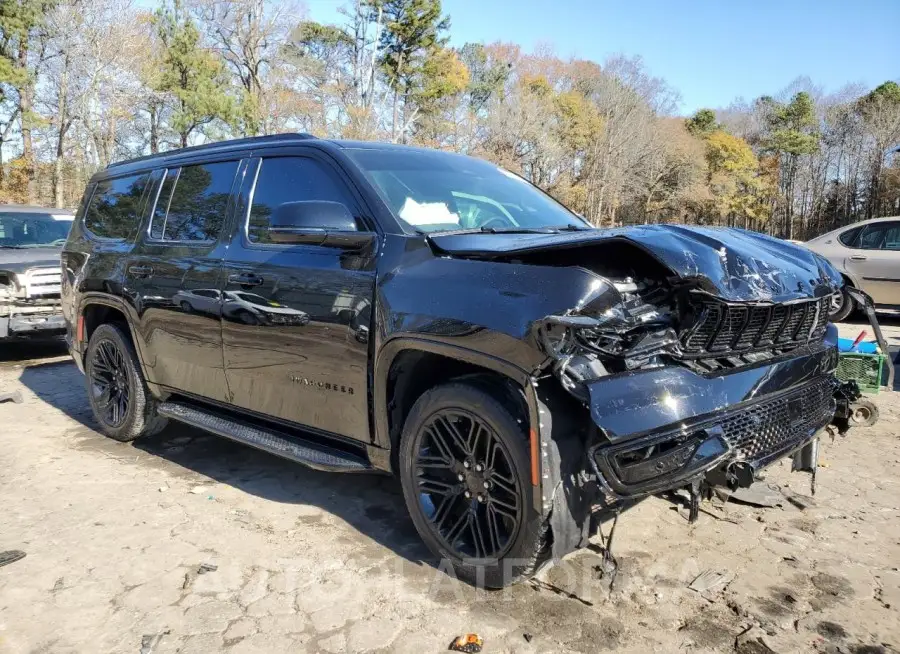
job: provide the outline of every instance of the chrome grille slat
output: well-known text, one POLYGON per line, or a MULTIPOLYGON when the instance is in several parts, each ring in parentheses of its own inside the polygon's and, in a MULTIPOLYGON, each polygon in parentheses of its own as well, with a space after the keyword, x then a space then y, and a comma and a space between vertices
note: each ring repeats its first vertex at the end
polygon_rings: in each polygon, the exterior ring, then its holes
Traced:
POLYGON ((21 284, 24 288, 26 298, 32 298, 50 295, 57 295, 60 293, 61 275, 61 271, 59 267, 53 268, 48 267, 44 268, 33 268, 20 275, 21 284))

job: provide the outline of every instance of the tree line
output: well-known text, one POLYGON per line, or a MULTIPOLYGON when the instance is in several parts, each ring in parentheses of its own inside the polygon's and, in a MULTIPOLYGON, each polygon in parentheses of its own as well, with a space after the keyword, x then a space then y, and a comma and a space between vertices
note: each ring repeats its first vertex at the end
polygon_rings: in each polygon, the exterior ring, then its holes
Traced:
POLYGON ((871 90, 852 85, 830 94, 803 77, 775 94, 678 117, 679 95, 666 81, 652 75, 639 57, 614 56, 603 62, 562 58, 546 48, 528 52, 511 43, 449 45, 451 22, 438 0, 349 0, 335 25, 306 20, 302 5, 260 0, 162 0, 152 12, 130 0, 0 0, 0 201, 73 207, 90 175, 116 160, 224 138, 299 131, 327 137, 392 141, 441 148, 487 158, 529 179, 597 225, 673 222, 744 227, 799 240, 863 218, 900 212, 900 85, 890 80, 871 90))

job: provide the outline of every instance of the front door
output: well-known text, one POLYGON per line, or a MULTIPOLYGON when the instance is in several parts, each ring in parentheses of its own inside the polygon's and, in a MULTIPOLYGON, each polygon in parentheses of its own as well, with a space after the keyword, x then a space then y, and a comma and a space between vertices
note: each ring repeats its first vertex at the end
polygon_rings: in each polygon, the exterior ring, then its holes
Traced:
POLYGON ((148 228, 138 241, 126 268, 126 285, 130 285, 138 315, 138 325, 144 344, 144 363, 149 381, 180 391, 220 401, 227 401, 227 386, 223 367, 220 310, 221 264, 227 247, 226 224, 240 161, 232 160, 180 166, 166 170, 158 192, 148 228))
POLYGON ((845 264, 847 271, 859 279, 862 289, 871 296, 877 305, 900 305, 900 221, 886 221, 867 224, 855 241, 854 246, 850 251, 845 264))
POLYGON ((368 337, 375 277, 374 238, 371 247, 356 250, 322 245, 275 245, 268 237, 269 217, 275 208, 286 202, 322 200, 344 203, 356 218, 360 231, 371 229, 361 215, 361 204, 335 165, 314 151, 290 150, 294 154, 273 153, 254 160, 248 172, 233 240, 225 259, 222 317, 225 366, 232 404, 261 414, 358 440, 369 441, 369 426, 367 405, 368 337))

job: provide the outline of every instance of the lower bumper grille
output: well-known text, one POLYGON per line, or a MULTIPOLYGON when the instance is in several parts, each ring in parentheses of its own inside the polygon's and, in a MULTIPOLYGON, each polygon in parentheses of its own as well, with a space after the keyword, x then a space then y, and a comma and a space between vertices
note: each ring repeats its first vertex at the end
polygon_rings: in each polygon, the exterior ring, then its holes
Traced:
POLYGON ((674 488, 693 478, 721 465, 745 461, 757 468, 764 467, 806 443, 815 432, 830 422, 835 410, 835 381, 831 375, 826 375, 791 390, 753 402, 738 404, 698 422, 613 445, 596 445, 588 453, 603 486, 619 497, 644 495, 674 488))
POLYGON ((726 441, 732 449, 735 460, 760 461, 790 445, 794 441, 803 437, 811 430, 817 429, 830 420, 834 412, 833 383, 830 377, 810 383, 802 388, 748 407, 720 422, 726 441))

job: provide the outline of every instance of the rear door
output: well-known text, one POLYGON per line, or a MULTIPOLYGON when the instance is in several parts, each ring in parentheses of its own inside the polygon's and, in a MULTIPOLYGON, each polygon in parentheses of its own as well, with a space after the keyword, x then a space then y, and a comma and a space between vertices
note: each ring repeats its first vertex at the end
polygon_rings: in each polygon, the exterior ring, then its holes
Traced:
POLYGON ((264 415, 359 440, 369 441, 367 392, 368 336, 375 277, 375 242, 364 251, 325 245, 273 244, 267 236, 270 215, 279 204, 304 200, 322 200, 344 203, 356 219, 359 231, 370 231, 373 226, 364 219, 361 201, 337 166, 314 149, 294 148, 263 151, 251 162, 241 196, 236 232, 225 260, 222 322, 225 363, 232 404, 264 415))
POLYGON ((227 249, 226 227, 233 209, 232 193, 242 167, 241 159, 225 159, 215 161, 186 164, 161 171, 161 182, 157 186, 149 224, 136 245, 126 270, 126 284, 138 311, 138 324, 145 344, 144 363, 149 381, 177 390, 219 401, 227 401, 227 388, 223 366, 219 295, 221 263, 227 249))
POLYGON ((845 261, 847 271, 859 279, 863 290, 871 296, 877 305, 900 305, 900 221, 886 221, 866 225, 853 242, 845 261))

